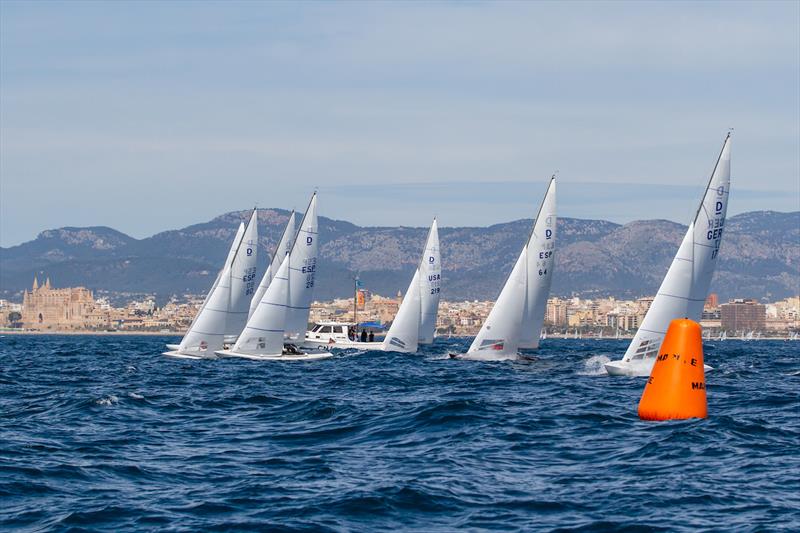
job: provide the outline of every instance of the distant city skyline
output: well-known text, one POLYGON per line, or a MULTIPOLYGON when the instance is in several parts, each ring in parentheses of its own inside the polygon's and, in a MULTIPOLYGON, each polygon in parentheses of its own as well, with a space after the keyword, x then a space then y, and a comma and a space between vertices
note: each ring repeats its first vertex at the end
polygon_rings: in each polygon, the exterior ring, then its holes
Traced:
POLYGON ((320 215, 364 225, 424 226, 436 214, 445 226, 480 226, 533 216, 550 173, 560 170, 559 215, 622 222, 659 217, 687 224, 729 127, 733 127, 731 215, 752 210, 795 211, 800 207, 800 2, 379 3, 125 2, 5 2, 0 3, 0 245, 6 247, 33 239, 42 230, 65 226, 110 226, 137 238, 207 220, 225 212, 257 206, 304 209, 311 189, 320 187, 320 215))

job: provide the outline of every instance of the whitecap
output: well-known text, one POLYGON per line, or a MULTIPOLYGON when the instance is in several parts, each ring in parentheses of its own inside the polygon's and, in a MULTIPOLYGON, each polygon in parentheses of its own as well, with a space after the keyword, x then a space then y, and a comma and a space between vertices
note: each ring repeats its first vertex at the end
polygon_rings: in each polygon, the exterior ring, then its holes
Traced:
POLYGON ((128 395, 130 398, 138 400, 144 399, 144 396, 135 392, 130 392, 128 395))
POLYGON ((607 373, 605 366, 606 363, 610 362, 610 358, 603 355, 596 355, 592 356, 584 362, 584 367, 583 371, 576 373, 579 375, 585 375, 589 376, 598 375, 606 375, 607 373))
POLYGON ((107 397, 96 400, 96 403, 99 405, 108 406, 112 405, 117 404, 119 400, 117 396, 113 395, 110 395, 107 397))

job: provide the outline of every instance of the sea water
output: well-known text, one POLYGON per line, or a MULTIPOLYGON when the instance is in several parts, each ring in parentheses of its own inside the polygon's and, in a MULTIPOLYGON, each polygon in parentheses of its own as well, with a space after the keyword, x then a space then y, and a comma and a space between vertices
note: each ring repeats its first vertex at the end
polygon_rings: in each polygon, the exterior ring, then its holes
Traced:
POLYGON ((201 361, 173 360, 160 355, 169 337, 51 336, 7 336, 0 338, 0 528, 32 531, 65 530, 113 531, 172 530, 420 531, 485 530, 679 530, 799 531, 800 523, 800 343, 724 341, 706 346, 706 362, 717 369, 707 375, 709 417, 704 420, 641 422, 635 414, 645 379, 606 376, 601 363, 622 356, 628 341, 545 340, 536 361, 522 363, 449 360, 447 353, 466 350, 468 339, 439 340, 416 355, 356 351, 318 362, 272 363, 234 359, 201 361))

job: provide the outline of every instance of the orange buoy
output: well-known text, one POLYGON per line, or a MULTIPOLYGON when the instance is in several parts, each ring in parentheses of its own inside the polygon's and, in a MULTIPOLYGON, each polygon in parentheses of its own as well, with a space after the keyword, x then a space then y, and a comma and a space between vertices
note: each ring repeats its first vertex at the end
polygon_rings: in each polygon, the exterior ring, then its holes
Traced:
POLYGON ((638 406, 638 416, 644 420, 662 420, 696 418, 705 418, 707 414, 707 406, 701 328, 699 324, 689 319, 674 319, 670 324, 638 406))

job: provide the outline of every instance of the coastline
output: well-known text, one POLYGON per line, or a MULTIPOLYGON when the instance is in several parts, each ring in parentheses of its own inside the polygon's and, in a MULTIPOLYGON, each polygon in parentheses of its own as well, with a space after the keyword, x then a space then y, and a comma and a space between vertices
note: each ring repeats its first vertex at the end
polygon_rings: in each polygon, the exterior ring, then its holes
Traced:
POLYGON ((21 335, 40 336, 49 335, 72 336, 168 336, 183 336, 183 332, 164 332, 142 331, 60 331, 56 330, 50 331, 26 330, 0 330, 0 336, 5 335, 21 335))

